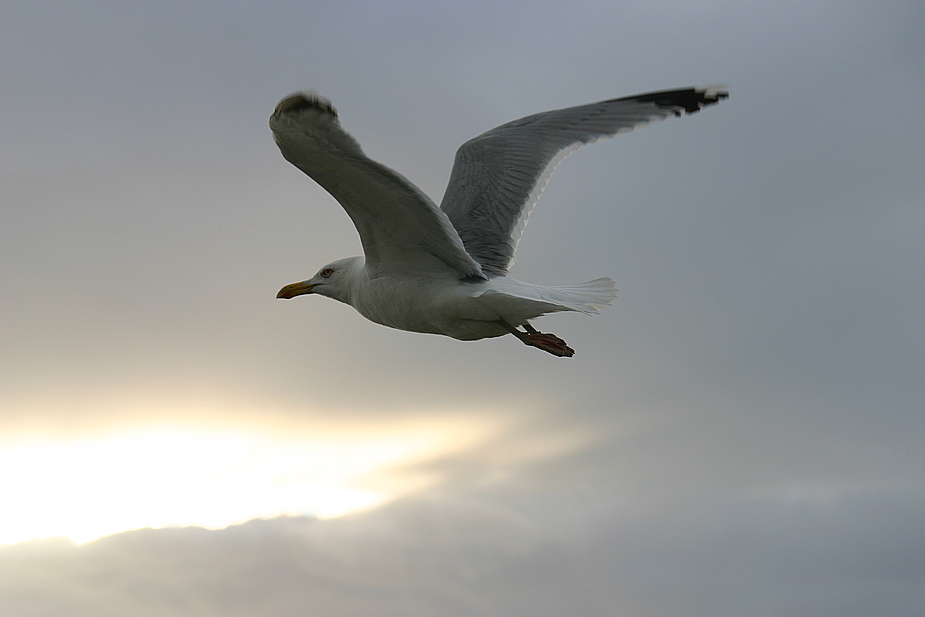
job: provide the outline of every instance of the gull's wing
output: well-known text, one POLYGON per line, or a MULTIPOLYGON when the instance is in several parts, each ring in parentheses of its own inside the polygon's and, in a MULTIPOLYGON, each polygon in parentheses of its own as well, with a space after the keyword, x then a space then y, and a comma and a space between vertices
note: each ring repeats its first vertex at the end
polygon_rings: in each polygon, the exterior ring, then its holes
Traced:
POLYGON ((632 130, 640 126, 675 115, 694 112, 729 96, 721 86, 649 93, 537 114, 504 124, 468 141, 459 148, 441 208, 453 223, 469 254, 491 275, 505 275, 510 264, 527 218, 557 165, 567 156, 585 144, 632 130))
POLYGON ((357 142, 340 127, 336 112, 329 102, 315 95, 298 93, 281 101, 270 118, 270 126, 276 142, 285 158, 311 177, 342 205, 358 230, 368 266, 373 273, 400 273, 404 272, 446 274, 484 278, 479 264, 469 256, 447 215, 406 178, 365 156, 357 142))

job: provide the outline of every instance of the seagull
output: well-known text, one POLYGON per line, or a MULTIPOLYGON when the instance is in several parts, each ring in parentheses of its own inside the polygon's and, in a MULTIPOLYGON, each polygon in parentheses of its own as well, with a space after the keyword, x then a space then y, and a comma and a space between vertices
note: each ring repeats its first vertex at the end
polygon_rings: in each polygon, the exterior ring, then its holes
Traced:
POLYGON ((583 145, 620 134, 661 119, 693 113, 729 96, 722 85, 653 92, 535 114, 499 126, 466 142, 457 151, 447 190, 439 207, 405 177, 366 156, 355 139, 342 129, 331 102, 312 92, 299 92, 280 101, 270 119, 270 128, 283 157, 312 178, 342 205, 359 233, 364 255, 337 260, 322 267, 311 279, 283 286, 276 298, 290 299, 305 294, 319 294, 350 305, 368 320, 401 330, 442 335, 466 341, 512 334, 523 343, 560 357, 571 357, 575 351, 557 336, 537 331, 529 321, 545 314, 563 311, 597 314, 616 297, 615 283, 608 277, 568 286, 543 286, 507 277, 517 245, 529 215, 558 163, 583 145))

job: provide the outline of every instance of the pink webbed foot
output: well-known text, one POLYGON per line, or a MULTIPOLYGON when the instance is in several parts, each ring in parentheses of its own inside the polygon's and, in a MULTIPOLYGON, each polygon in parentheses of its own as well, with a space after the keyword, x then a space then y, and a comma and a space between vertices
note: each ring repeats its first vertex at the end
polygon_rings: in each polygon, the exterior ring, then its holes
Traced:
POLYGON ((510 332, 527 345, 532 346, 559 357, 570 357, 574 355, 574 350, 567 345, 564 340, 550 333, 543 333, 538 331, 528 323, 524 324, 525 332, 518 329, 503 321, 499 322, 510 332))
POLYGON ((538 332, 527 334, 524 340, 525 344, 533 346, 560 357, 570 357, 574 355, 574 350, 567 345, 564 340, 550 333, 545 333, 538 332))

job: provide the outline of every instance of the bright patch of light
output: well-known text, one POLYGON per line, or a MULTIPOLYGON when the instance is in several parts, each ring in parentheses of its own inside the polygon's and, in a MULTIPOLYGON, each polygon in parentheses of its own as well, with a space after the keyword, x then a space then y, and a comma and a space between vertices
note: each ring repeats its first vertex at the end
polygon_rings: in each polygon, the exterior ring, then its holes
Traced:
POLYGON ((8 441, 0 444, 0 543, 6 544, 39 537, 67 536, 79 543, 114 533, 137 528, 195 525, 215 529, 255 518, 265 518, 287 514, 333 517, 376 505, 393 495, 361 488, 360 482, 383 468, 412 460, 434 449, 433 433, 313 439, 274 435, 181 429, 156 429, 71 439, 8 441))

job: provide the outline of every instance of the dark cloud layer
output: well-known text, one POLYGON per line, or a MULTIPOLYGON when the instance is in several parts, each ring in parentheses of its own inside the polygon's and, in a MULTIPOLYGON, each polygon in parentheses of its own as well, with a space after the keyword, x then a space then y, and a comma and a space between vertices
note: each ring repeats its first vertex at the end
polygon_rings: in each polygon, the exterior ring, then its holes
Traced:
POLYGON ((866 615, 878 613, 914 617, 925 600, 925 536, 921 527, 925 501, 896 490, 852 494, 821 502, 796 496, 774 499, 747 499, 718 495, 687 499, 667 497, 630 504, 601 504, 578 513, 575 504, 558 504, 545 513, 517 507, 499 508, 491 501, 440 498, 404 500, 378 511, 327 521, 297 518, 256 521, 219 531, 190 528, 126 532, 77 547, 60 540, 42 540, 0 549, 0 595, 6 613, 20 615, 171 615, 397 615, 614 615, 866 615))

